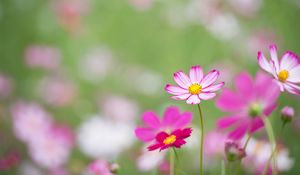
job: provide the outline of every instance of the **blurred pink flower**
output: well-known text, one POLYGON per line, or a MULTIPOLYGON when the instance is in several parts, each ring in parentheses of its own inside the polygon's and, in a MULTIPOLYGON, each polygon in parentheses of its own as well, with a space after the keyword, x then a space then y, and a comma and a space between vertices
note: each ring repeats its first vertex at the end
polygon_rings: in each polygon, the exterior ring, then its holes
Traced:
POLYGON ((119 121, 128 122, 132 122, 134 118, 136 118, 138 114, 138 104, 134 101, 125 97, 126 96, 109 95, 104 98, 101 103, 101 111, 103 111, 104 116, 108 117, 114 120, 119 121), (116 106, 119 109, 117 110, 116 111, 116 106))
POLYGON ((278 96, 279 98, 280 92, 278 87, 273 81, 273 80, 266 75, 262 73, 258 72, 255 81, 247 72, 239 74, 235 80, 236 92, 228 89, 224 90, 217 102, 217 107, 225 112, 231 112, 231 114, 218 120, 217 124, 219 128, 227 128, 233 126, 236 128, 231 132, 230 131, 229 137, 233 139, 240 139, 244 136, 246 132, 253 133, 259 129, 264 126, 264 124, 261 117, 269 116, 276 107, 277 101, 278 96))
POLYGON ((93 175, 114 175, 112 172, 111 174, 110 165, 106 160, 99 159, 97 160, 96 160, 91 163, 90 163, 88 168, 89 172, 93 175))
POLYGON ((41 68, 47 70, 53 70, 57 69, 60 65, 61 57, 59 50, 56 48, 51 47, 47 46, 37 45, 33 45, 27 48, 26 47, 25 56, 25 61, 28 67, 29 66, 31 68, 41 68))
POLYGON ((0 74, 0 98, 6 98, 11 95, 12 91, 13 91, 14 87, 12 80, 7 76, 1 73, 0 74))
POLYGON ((178 85, 179 86, 175 86, 167 84, 165 88, 166 91, 174 96, 170 97, 176 100, 186 100, 187 105, 188 104, 198 104, 203 100, 208 100, 213 98, 217 95, 213 92, 220 90, 224 84, 224 82, 216 84, 214 84, 216 81, 219 75, 219 71, 215 70, 210 71, 207 75, 204 76, 202 68, 198 65, 199 66, 193 66, 190 70, 189 76, 187 76, 184 72, 180 71, 174 73, 174 80, 178 85))
POLYGON ((271 45, 270 48, 270 60, 268 61, 261 51, 258 52, 258 56, 257 57, 259 66, 265 71, 272 75, 275 80, 280 88, 281 91, 287 90, 289 92, 293 94, 300 95, 300 60, 298 56, 294 53, 290 51, 285 52, 280 60, 278 59, 277 50, 277 46, 275 45, 271 45))
POLYGON ((162 162, 159 167, 160 173, 161 171, 163 175, 169 175, 170 173, 170 162, 169 162, 165 160, 165 161, 162 162))
POLYGON ((53 0, 54 4, 54 9, 58 17, 58 19, 62 26, 67 30, 72 33, 75 33, 81 30, 82 24, 82 18, 89 10, 89 0, 53 0))
POLYGON ((49 113, 44 110, 39 104, 33 103, 18 102, 11 106, 11 111, 13 122, 13 126, 14 132, 18 139, 19 139, 27 143, 33 142, 34 141, 38 138, 43 137, 42 135, 51 127, 52 123, 52 118, 49 113))
POLYGON ((143 120, 146 125, 147 126, 136 128, 135 133, 138 139, 139 139, 144 142, 148 142, 152 141, 156 138, 157 134, 164 131, 169 133, 176 130, 181 129, 182 129, 191 123, 192 117, 192 113, 188 112, 183 112, 185 113, 180 114, 179 108, 175 107, 176 106, 171 106, 166 109, 164 113, 163 119, 159 119, 159 117, 152 111, 148 111, 143 114, 143 120))
POLYGON ((75 98, 77 93, 77 89, 73 82, 69 80, 64 78, 51 77, 47 77, 43 79, 39 82, 38 88, 38 92, 44 101, 51 105, 59 107, 67 106, 73 102, 75 98))
POLYGON ((295 113, 294 108, 288 106, 284 106, 286 107, 282 108, 281 113, 281 118, 284 123, 291 122, 294 117, 295 113))
POLYGON ((150 152, 145 148, 143 150, 142 154, 137 158, 136 163, 137 166, 139 170, 143 172, 147 172, 153 170, 158 167, 162 164, 165 156, 166 156, 166 152, 156 152, 152 151, 150 152))
POLYGON ((142 11, 150 9, 153 5, 153 0, 129 0, 132 5, 138 10, 141 10, 142 11))
MULTIPOLYGON (((278 38, 275 33, 271 30, 267 29, 261 29, 256 31, 255 31, 249 35, 246 41, 246 50, 248 50, 249 54, 251 54, 255 53, 262 48, 266 48, 271 44, 278 40, 278 38)), ((266 51, 268 50, 264 50, 262 51, 266 51)))
POLYGON ((262 0, 229 0, 230 5, 234 8, 234 10, 238 12, 240 14, 247 17, 253 17, 257 15, 257 13, 261 7, 263 2, 262 0))
POLYGON ((18 152, 14 151, 13 152, 9 152, 8 154, 3 157, 0 158, 0 171, 5 171, 12 168, 16 166, 20 163, 21 159, 20 154, 18 152))
POLYGON ((224 152, 225 145, 225 141, 227 141, 226 133, 225 135, 224 133, 219 131, 214 130, 209 132, 208 132, 204 138, 204 146, 203 151, 206 156, 206 157, 210 158, 215 157, 225 157, 224 152))

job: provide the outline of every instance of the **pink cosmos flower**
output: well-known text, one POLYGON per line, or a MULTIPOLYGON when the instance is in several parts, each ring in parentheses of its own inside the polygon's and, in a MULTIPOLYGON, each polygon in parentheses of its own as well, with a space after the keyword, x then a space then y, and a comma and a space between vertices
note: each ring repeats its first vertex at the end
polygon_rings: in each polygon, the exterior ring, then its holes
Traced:
POLYGON ((12 93, 13 89, 14 91, 14 86, 13 82, 10 77, 9 77, 4 74, 0 73, 0 98, 5 98, 9 97, 12 93))
POLYGON ((179 129, 174 131, 170 134, 169 134, 165 132, 160 132, 156 137, 156 143, 148 147, 148 150, 151 151, 158 149, 161 151, 168 148, 173 147, 179 148, 187 142, 183 139, 185 139, 191 136, 192 129, 190 128, 187 128, 183 129, 179 129))
POLYGON ((111 172, 109 163, 107 161, 100 159, 94 161, 90 164, 89 165, 88 169, 91 174, 96 175, 113 175, 113 173, 111 172))
POLYGON ((257 57, 259 66, 264 70, 273 76, 277 83, 280 88, 281 91, 287 90, 289 92, 293 94, 300 95, 300 62, 299 57, 294 53, 290 51, 285 52, 280 60, 278 58, 276 45, 271 45, 270 48, 270 60, 268 61, 261 51, 258 52, 258 56, 257 57))
POLYGON ((207 156, 204 156, 208 158, 217 157, 225 157, 224 152, 225 143, 227 140, 227 139, 226 135, 222 132, 215 130, 214 130, 207 133, 204 138, 204 154, 207 156))
POLYGON ((232 126, 236 128, 231 132, 230 131, 229 137, 233 139, 239 139, 243 137, 246 132, 253 133, 259 129, 264 126, 263 122, 261 117, 267 116, 271 114, 276 107, 276 102, 278 97, 280 93, 278 86, 274 83, 272 79, 262 73, 257 73, 256 79, 254 81, 248 73, 242 73, 238 75, 235 81, 236 91, 234 91, 227 89, 224 90, 217 102, 217 107, 225 112, 231 112, 230 115, 225 117, 218 120, 217 124, 219 128, 227 128, 232 126))
POLYGON ((159 118, 154 112, 150 111, 145 112, 143 115, 143 119, 146 125, 146 126, 142 127, 138 127, 135 131, 136 137, 142 141, 147 142, 153 141, 156 138, 158 133, 164 132, 169 133, 183 128, 191 123, 192 117, 192 113, 188 112, 183 112, 185 113, 180 114, 179 108, 175 107, 176 106, 173 106, 169 107, 165 110, 163 119, 161 121, 159 118))
POLYGON ((208 100, 213 98, 217 95, 214 92, 221 89, 221 88, 224 84, 224 82, 220 83, 214 85, 219 75, 219 71, 215 70, 210 71, 207 75, 204 76, 202 68, 198 65, 199 66, 192 66, 189 73, 188 77, 184 72, 180 71, 174 73, 174 79, 178 86, 175 86, 167 84, 164 89, 169 93, 175 96, 170 97, 176 100, 186 100, 187 105, 188 104, 198 104, 203 100, 208 100))

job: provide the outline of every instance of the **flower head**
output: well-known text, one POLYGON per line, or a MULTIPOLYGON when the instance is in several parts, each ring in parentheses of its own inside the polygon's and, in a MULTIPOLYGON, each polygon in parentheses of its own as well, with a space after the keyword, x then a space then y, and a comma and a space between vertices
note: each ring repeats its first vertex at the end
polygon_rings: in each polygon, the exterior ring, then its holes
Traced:
POLYGON ((207 75, 204 75, 201 66, 197 65, 199 66, 194 66, 190 69, 189 76, 187 76, 184 72, 180 71, 174 73, 174 80, 178 85, 179 86, 175 86, 167 84, 164 89, 169 93, 175 96, 170 97, 176 100, 186 100, 186 103, 191 104, 198 104, 203 100, 208 100, 213 98, 217 95, 214 92, 220 89, 224 84, 224 82, 216 84, 214 84, 216 81, 219 75, 219 71, 215 70, 210 71, 207 75))
POLYGON ((288 106, 285 106, 281 111, 281 118, 284 123, 291 122, 292 118, 293 118, 295 113, 293 108, 288 106))
POLYGON ((91 163, 90 163, 88 168, 89 172, 93 175, 113 175, 113 173, 111 171, 111 165, 105 160, 100 159, 96 160, 91 163))
POLYGON ((239 146, 236 142, 226 142, 225 145, 225 150, 226 156, 228 161, 234 161, 243 159, 246 155, 246 153, 244 149, 239 146))
POLYGON ((180 114, 179 108, 175 107, 176 106, 173 106, 169 107, 165 110, 163 118, 161 119, 153 112, 152 111, 148 111, 143 114, 143 119, 146 126, 136 128, 135 133, 138 139, 139 139, 145 142, 149 142, 155 140, 158 134, 162 132, 170 133, 170 132, 178 130, 183 128, 191 123, 192 117, 192 113, 188 112, 183 112, 185 113, 180 114))
POLYGON ((172 147, 181 148, 182 145, 186 143, 186 142, 184 139, 188 138, 191 134, 192 130, 191 128, 186 128, 184 129, 179 129, 174 131, 170 134, 169 134, 165 132, 160 132, 156 137, 156 143, 148 147, 148 150, 151 151, 158 149, 161 151, 162 150, 172 147))
POLYGON ((232 112, 229 116, 219 119, 217 123, 219 128, 227 128, 232 126, 236 128, 231 132, 230 131, 229 137, 233 139, 238 139, 242 138, 245 134, 247 132, 253 133, 259 129, 264 126, 263 122, 261 117, 267 116, 271 114, 276 107, 277 99, 280 93, 278 86, 273 82, 271 78, 262 73, 257 73, 256 79, 254 81, 248 73, 241 73, 235 80, 236 91, 234 91, 227 89, 224 90, 217 102, 217 107, 225 112, 232 112))
POLYGON ((294 53, 290 51, 285 52, 280 60, 278 58, 276 45, 271 45, 270 48, 270 60, 268 61, 262 53, 261 51, 258 52, 258 56, 257 57, 259 66, 264 70, 272 75, 276 81, 281 91, 287 90, 289 92, 293 94, 300 95, 300 85, 299 87, 300 79, 300 61, 298 56, 294 53))

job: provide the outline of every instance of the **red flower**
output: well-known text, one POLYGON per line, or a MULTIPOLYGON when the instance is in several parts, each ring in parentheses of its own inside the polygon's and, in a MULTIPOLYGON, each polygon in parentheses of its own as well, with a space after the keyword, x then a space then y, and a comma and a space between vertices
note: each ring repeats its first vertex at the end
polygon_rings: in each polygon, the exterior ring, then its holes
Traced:
POLYGON ((187 137, 191 136, 192 129, 190 128, 187 128, 183 129, 179 129, 174 131, 170 134, 169 134, 165 132, 161 132, 156 135, 156 140, 158 142, 154 144, 149 146, 147 150, 152 151, 158 149, 161 151, 170 147, 182 148, 180 147, 186 143, 187 142, 183 139, 189 138, 187 137))

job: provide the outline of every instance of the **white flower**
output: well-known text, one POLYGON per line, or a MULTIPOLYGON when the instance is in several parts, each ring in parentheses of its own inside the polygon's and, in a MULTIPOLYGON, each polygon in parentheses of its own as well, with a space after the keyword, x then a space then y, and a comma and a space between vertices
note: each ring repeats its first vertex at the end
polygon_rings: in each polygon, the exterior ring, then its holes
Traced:
POLYGON ((148 151, 145 147, 143 150, 143 153, 137 158, 136 163, 139 170, 145 172, 150 171, 158 167, 163 161, 166 154, 166 152, 150 151, 148 151))

